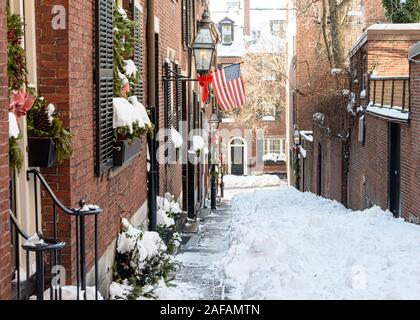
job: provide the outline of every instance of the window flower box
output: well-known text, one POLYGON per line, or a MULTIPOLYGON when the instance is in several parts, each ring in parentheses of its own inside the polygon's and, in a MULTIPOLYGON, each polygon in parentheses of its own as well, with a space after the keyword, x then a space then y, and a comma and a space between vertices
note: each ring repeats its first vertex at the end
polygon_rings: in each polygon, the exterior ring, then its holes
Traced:
POLYGON ((53 139, 48 137, 28 137, 28 159, 30 167, 39 167, 48 168, 52 167, 55 163, 57 158, 56 145, 53 139))
POLYGON ((130 161, 138 155, 142 151, 143 147, 143 139, 136 138, 132 140, 117 140, 114 145, 114 166, 119 167, 130 161))

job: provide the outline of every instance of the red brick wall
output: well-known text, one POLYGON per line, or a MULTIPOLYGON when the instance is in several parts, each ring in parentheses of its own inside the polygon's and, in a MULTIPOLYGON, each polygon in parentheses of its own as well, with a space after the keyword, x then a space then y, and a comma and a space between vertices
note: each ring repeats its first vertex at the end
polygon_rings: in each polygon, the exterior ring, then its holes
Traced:
MULTIPOLYGON (((44 172, 55 193, 66 205, 75 207, 81 198, 86 198, 88 202, 98 204, 104 210, 99 219, 100 253, 104 252, 116 237, 120 227, 120 214, 126 217, 132 216, 147 201, 146 156, 146 149, 126 167, 118 171, 100 178, 95 176, 95 122, 94 65, 94 0, 86 1, 82 0, 69 2, 64 0, 53 3, 64 5, 67 10, 68 30, 51 30, 51 2, 42 0, 37 7, 38 74, 40 90, 47 100, 56 104, 65 125, 69 127, 75 137, 73 141, 74 152, 71 160, 44 172)), ((60 238, 73 246, 66 249, 63 262, 69 267, 70 261, 75 262, 75 229, 74 220, 61 214, 59 226, 60 238)), ((87 231, 88 267, 93 264, 93 226, 92 219, 88 219, 87 231)), ((51 212, 47 202, 44 202, 44 226, 48 228, 51 212)))
MULTIPOLYGON (((402 213, 403 217, 418 223, 420 222, 420 200, 418 196, 420 193, 420 111, 420 63, 411 62, 410 67, 411 104, 410 109, 410 121, 408 126, 402 126, 401 137, 402 137, 401 144, 401 195, 402 213)), ((415 59, 420 60, 419 54, 415 59)))
MULTIPOLYGON (((370 204, 375 204, 380 206, 384 209, 388 209, 389 171, 389 122, 373 115, 366 114, 366 138, 364 146, 358 142, 358 122, 356 118, 351 127, 351 136, 350 153, 348 206, 353 209, 364 209, 370 204)), ((370 40, 359 50, 367 50, 368 58, 368 71, 375 70, 379 76, 401 76, 409 74, 409 65, 407 59, 408 48, 416 41, 413 40, 370 40)), ((406 150, 410 146, 414 139, 410 141, 411 133, 414 127, 402 125, 402 142, 406 150)), ((412 169, 405 168, 401 173, 403 180, 413 178, 403 176, 412 169)), ((360 58, 358 53, 351 58, 351 65, 357 65, 356 59, 360 58)), ((360 91, 355 85, 352 89, 356 93, 357 102, 360 91)), ((359 101, 365 106, 369 99, 359 101)), ((403 165, 404 161, 402 158, 401 162, 403 165)))
MULTIPOLYGON (((322 184, 322 190, 321 195, 326 198, 334 199, 340 202, 343 201, 342 196, 343 167, 342 162, 343 157, 342 150, 343 150, 342 141, 337 138, 332 136, 325 132, 325 129, 321 128, 317 125, 314 125, 313 160, 313 165, 312 169, 313 173, 312 182, 313 180, 312 191, 317 192, 319 172, 319 147, 321 144, 322 152, 321 166, 322 184)), ((311 166, 309 160, 307 164, 309 171, 311 166)))
POLYGON ((373 40, 367 42, 368 58, 368 71, 375 70, 378 76, 399 76, 408 75, 409 71, 409 66, 407 60, 407 56, 408 48, 416 41, 412 40, 397 40, 393 41, 389 40, 373 40))
POLYGON ((9 138, 8 129, 8 91, 7 68, 7 34, 6 11, 6 0, 0 0, 0 89, 0 175, 0 300, 11 298, 11 270, 10 237, 9 230, 10 226, 8 209, 10 208, 9 201, 9 164, 8 155, 9 147, 8 142, 9 138))

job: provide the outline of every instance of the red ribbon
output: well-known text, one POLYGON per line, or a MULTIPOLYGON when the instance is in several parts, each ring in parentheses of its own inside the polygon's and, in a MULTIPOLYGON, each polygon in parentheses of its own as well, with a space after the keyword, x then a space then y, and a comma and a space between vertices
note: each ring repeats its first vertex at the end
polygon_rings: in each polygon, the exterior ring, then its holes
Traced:
POLYGON ((213 79, 212 75, 210 74, 206 75, 202 75, 204 76, 199 75, 198 78, 199 84, 203 89, 203 95, 202 100, 204 103, 208 102, 209 98, 209 86, 213 79))

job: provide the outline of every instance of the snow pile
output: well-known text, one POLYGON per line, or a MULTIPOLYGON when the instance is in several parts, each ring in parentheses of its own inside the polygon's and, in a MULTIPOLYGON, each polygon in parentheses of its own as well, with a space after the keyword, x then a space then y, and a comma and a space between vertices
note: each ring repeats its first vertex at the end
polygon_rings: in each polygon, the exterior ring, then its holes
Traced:
POLYGON ((136 96, 132 96, 128 98, 128 101, 133 105, 134 109, 135 109, 139 110, 137 111, 140 115, 140 119, 143 124, 150 127, 151 125, 151 121, 145 108, 143 104, 139 102, 137 97, 136 96))
POLYGON ((134 228, 126 219, 122 219, 122 224, 124 232, 120 233, 118 239, 117 248, 117 252, 123 254, 133 252, 134 258, 131 262, 131 266, 140 270, 144 268, 145 265, 142 263, 138 264, 135 262, 143 262, 147 259, 152 258, 158 254, 162 251, 164 252, 166 251, 166 247, 162 240, 157 232, 144 231, 134 228))
POLYGON ((172 127, 171 130, 171 139, 173 144, 175 148, 181 148, 183 144, 183 139, 181 135, 176 129, 172 127))
POLYGON ((286 155, 283 153, 279 154, 273 153, 266 153, 263 157, 263 161, 266 162, 276 162, 274 163, 281 162, 285 162, 286 160, 286 155))
POLYGON ((113 127, 114 129, 122 127, 128 127, 131 134, 133 131, 133 115, 134 111, 133 107, 127 99, 123 98, 114 98, 113 101, 113 127))
POLYGON ((274 175, 262 175, 260 176, 223 176, 224 187, 227 189, 235 189, 248 188, 263 187, 278 186, 282 183, 279 177, 274 175))
POLYGON ((133 96, 127 99, 123 98, 113 98, 113 128, 128 127, 131 134, 133 131, 133 125, 136 124, 141 128, 149 127, 151 126, 151 122, 148 116, 147 112, 142 104, 138 101, 137 97, 133 96))
POLYGON ((351 211, 335 201, 327 200, 310 193, 302 193, 291 187, 279 188, 238 195, 232 201, 232 219, 234 223, 231 237, 231 245, 222 261, 215 263, 226 276, 225 285, 229 288, 228 299, 420 299, 420 226, 407 223, 376 207, 363 211, 351 211))
POLYGON ((110 291, 111 299, 124 299, 129 300, 136 299, 151 298, 156 299, 162 293, 158 292, 171 281, 171 273, 176 270, 176 264, 173 260, 173 256, 175 245, 175 241, 179 241, 177 233, 174 237, 173 221, 166 214, 165 210, 159 208, 158 217, 160 224, 158 228, 159 232, 144 231, 134 227, 125 219, 122 220, 122 231, 119 235, 117 243, 117 253, 116 262, 114 268, 114 277, 115 281, 110 286, 110 291))

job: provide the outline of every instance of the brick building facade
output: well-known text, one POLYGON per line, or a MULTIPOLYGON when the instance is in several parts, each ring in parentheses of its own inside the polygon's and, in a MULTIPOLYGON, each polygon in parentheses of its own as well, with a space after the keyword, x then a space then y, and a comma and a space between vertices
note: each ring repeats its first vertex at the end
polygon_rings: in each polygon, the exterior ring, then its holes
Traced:
MULTIPOLYGON (((98 1, 59 0, 54 2, 43 0, 31 1, 24 7, 19 7, 19 1, 1 1, 0 4, 0 44, 3 54, 0 58, 0 100, 3 106, 0 116, 0 221, 1 238, 0 255, 0 298, 11 298, 12 270, 9 227, 9 183, 7 101, 6 43, 6 6, 8 2, 16 13, 29 17, 25 31, 26 40, 34 44, 26 49, 33 49, 37 59, 28 59, 28 64, 33 64, 29 71, 31 79, 45 99, 55 104, 64 125, 74 134, 72 158, 48 169, 43 168, 42 173, 57 198, 68 208, 77 207, 80 199, 97 204, 103 210, 98 219, 99 231, 99 276, 101 292, 105 294, 112 275, 112 268, 115 252, 115 242, 120 229, 121 217, 129 218, 136 226, 149 225, 147 139, 143 138, 143 150, 131 160, 120 167, 113 167, 98 174, 97 94, 100 85, 96 80, 97 38, 96 13, 98 1), (64 8, 66 28, 52 28, 52 18, 64 8)), ((141 44, 140 68, 143 87, 138 99, 146 105, 150 102, 147 96, 148 79, 146 31, 148 21, 154 20, 156 53, 155 57, 156 75, 156 105, 150 105, 158 110, 156 132, 162 129, 179 128, 181 121, 186 119, 188 126, 185 130, 184 143, 186 147, 179 152, 186 154, 189 146, 187 132, 195 126, 202 128, 208 120, 200 102, 200 88, 196 82, 181 83, 164 81, 166 67, 187 76, 191 59, 187 47, 193 41, 197 28, 197 22, 202 16, 204 2, 188 0, 184 1, 162 0, 154 2, 155 18, 148 17, 148 1, 142 0, 136 1, 122 0, 118 3, 125 8, 129 16, 134 17, 135 9, 141 24, 140 34, 141 44)), ((197 210, 203 205, 206 194, 206 167, 202 165, 191 166, 187 171, 181 163, 181 156, 176 164, 159 164, 157 195, 164 196, 167 191, 175 196, 192 218, 196 217, 197 210)), ((58 237, 67 244, 62 256, 67 272, 67 283, 74 283, 76 276, 76 221, 74 217, 59 213, 58 237)), ((94 248, 94 219, 87 219, 86 232, 86 241, 88 284, 93 282, 94 248)), ((46 193, 41 192, 42 231, 47 234, 52 232, 53 216, 53 206, 46 193)), ((29 226, 29 212, 24 212, 23 207, 18 206, 15 214, 32 235, 34 226, 29 226)), ((23 201, 17 185, 14 202, 23 201)), ((17 176, 17 181, 26 175, 27 164, 22 173, 17 176)), ((159 138, 161 146, 166 141, 159 138)), ((28 189, 32 191, 33 185, 28 185, 28 189)), ((194 68, 190 77, 195 77, 194 68)), ((112 1, 102 0, 109 5, 112 1)))
POLYGON ((6 0, 0 1, 0 46, 1 50, 0 61, 0 102, 1 106, 0 111, 0 244, 0 300, 10 298, 11 294, 11 264, 10 241, 9 203, 9 162, 8 158, 9 150, 8 139, 9 135, 8 116, 8 96, 7 64, 7 35, 6 12, 6 0))
MULTIPOLYGON (((290 71, 289 79, 294 79, 290 89, 289 110, 290 114, 289 119, 288 141, 290 145, 294 145, 294 130, 314 131, 313 115, 317 112, 323 112, 321 105, 325 104, 325 100, 337 92, 337 83, 346 84, 346 80, 340 79, 343 75, 333 74, 330 64, 325 53, 325 45, 321 35, 320 27, 316 20, 307 12, 298 8, 296 15, 296 38, 289 40, 289 44, 295 47, 293 67, 290 71)), ((345 52, 349 49, 367 27, 372 24, 385 19, 381 1, 373 0, 360 2, 353 1, 346 4, 348 8, 342 28, 342 47, 345 52)), ((316 153, 320 143, 329 145, 337 143, 334 136, 330 142, 329 134, 314 135, 315 140, 313 147, 316 153)), ((290 183, 296 186, 295 169, 296 160, 291 157, 289 165, 290 169, 290 183)), ((318 176, 314 173, 313 177, 304 179, 307 181, 311 180, 312 184, 311 189, 315 190, 319 189, 318 182, 318 176)), ((317 156, 312 155, 314 160, 312 172, 316 169, 317 156)), ((330 180, 329 185, 338 185, 337 181, 330 180)), ((342 160, 338 159, 330 159, 334 163, 338 163, 342 160)), ((312 4, 314 10, 319 3, 312 4)), ((306 159, 306 167, 311 166, 306 159)), ((345 183, 339 190, 346 188, 345 183)), ((333 180, 338 179, 333 173, 333 180)), ((345 65, 338 67, 345 69, 345 65)), ((327 174, 326 169, 322 175, 327 174)))
MULTIPOLYGON (((218 48, 218 67, 225 67, 233 64, 246 63, 243 68, 245 88, 253 86, 256 81, 264 81, 264 71, 251 68, 247 74, 249 64, 256 64, 260 61, 270 61, 269 55, 274 55, 286 62, 286 48, 281 46, 285 41, 286 36, 285 31, 286 22, 282 9, 282 4, 278 3, 263 4, 253 3, 249 0, 214 2, 213 19, 219 24, 222 40, 218 48)), ((277 107, 273 102, 267 109, 272 110, 260 115, 259 118, 250 120, 252 124, 239 121, 229 114, 225 114, 219 129, 224 131, 222 144, 224 167, 224 174, 246 175, 267 173, 280 174, 287 173, 286 160, 287 156, 286 123, 287 119, 286 94, 284 79, 280 81, 275 80, 276 85, 282 93, 277 107), (283 160, 279 161, 263 161, 264 155, 276 154, 283 160), (245 153, 237 158, 234 154, 237 150, 239 155, 245 153)), ((243 107, 257 111, 257 107, 250 102, 243 107)))
POLYGON ((409 48, 420 38, 419 24, 409 25, 375 25, 369 28, 356 44, 351 52, 351 71, 357 75, 358 81, 352 81, 351 91, 355 93, 356 106, 361 106, 365 111, 360 110, 350 128, 350 144, 348 206, 353 209, 363 209, 376 205, 391 211, 397 216, 402 216, 407 219, 418 215, 416 206, 407 203, 407 195, 411 193, 412 187, 411 177, 416 161, 415 156, 410 157, 409 146, 415 146, 415 138, 411 133, 416 126, 415 111, 412 119, 410 99, 411 92, 408 92, 409 62, 407 58, 409 48), (364 138, 359 137, 359 133, 364 131, 364 138), (359 94, 367 90, 366 96, 359 94), (357 74, 354 70, 361 70, 357 74))

